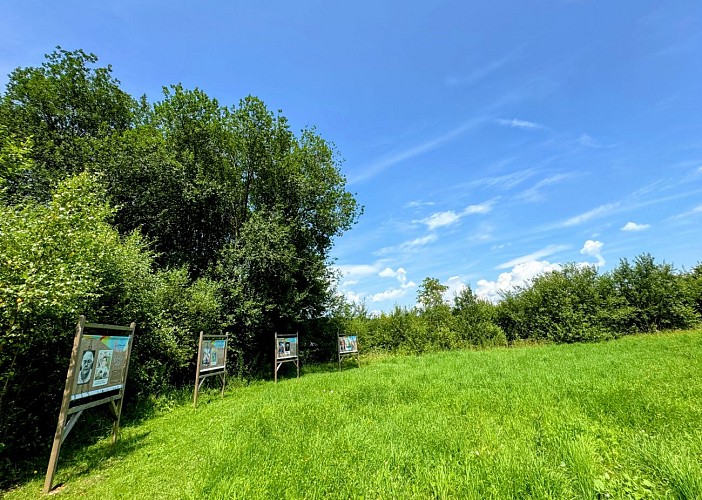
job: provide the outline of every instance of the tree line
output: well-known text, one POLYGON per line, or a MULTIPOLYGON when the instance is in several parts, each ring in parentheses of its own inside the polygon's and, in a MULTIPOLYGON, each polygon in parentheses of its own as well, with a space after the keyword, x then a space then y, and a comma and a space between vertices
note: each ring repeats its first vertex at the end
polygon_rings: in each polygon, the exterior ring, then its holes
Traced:
POLYGON ((255 376, 270 365, 274 333, 304 331, 308 358, 323 356, 324 347, 337 339, 327 340, 329 310, 336 304, 329 253, 335 238, 352 227, 361 212, 340 171, 340 159, 333 145, 311 128, 294 134, 282 112, 272 113, 260 99, 248 95, 236 105, 224 106, 201 90, 171 85, 155 103, 125 93, 109 66, 100 66, 95 54, 58 48, 38 67, 15 68, 0 99, 0 477, 10 478, 22 460, 47 451, 64 382, 75 324, 80 313, 96 323, 138 324, 131 366, 128 396, 137 398, 160 393, 191 382, 198 332, 231 333, 230 367, 237 376, 255 376))
POLYGON ((530 341, 567 343, 606 340, 629 334, 688 328, 699 325, 702 315, 702 264, 698 264, 690 270, 678 272, 671 264, 656 261, 650 254, 641 254, 630 261, 623 258, 612 271, 600 273, 594 265, 568 264, 561 269, 539 275, 524 285, 506 293, 497 304, 482 300, 467 286, 448 303, 443 295, 447 289, 437 278, 426 278, 419 287, 416 307, 396 307, 392 312, 371 315, 364 305, 347 305, 343 313, 343 327, 358 336, 360 345, 365 349, 411 353, 445 349, 511 345, 530 341))

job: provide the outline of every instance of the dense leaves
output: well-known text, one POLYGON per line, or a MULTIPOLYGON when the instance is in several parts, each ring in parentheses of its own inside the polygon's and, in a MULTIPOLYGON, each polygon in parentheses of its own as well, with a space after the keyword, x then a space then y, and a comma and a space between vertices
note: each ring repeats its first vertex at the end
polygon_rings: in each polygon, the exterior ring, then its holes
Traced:
POLYGON ((5 93, 0 96, 0 432, 0 471, 30 454, 49 445, 77 316, 84 313, 90 321, 138 324, 130 372, 131 394, 141 398, 191 381, 198 331, 232 334, 232 370, 243 377, 261 372, 267 365, 274 331, 313 332, 304 342, 330 348, 322 356, 330 357, 336 336, 328 310, 334 302, 329 253, 335 239, 354 224, 361 210, 346 188, 334 147, 311 129, 294 135, 284 116, 270 112, 262 101, 251 96, 228 108, 200 90, 175 85, 165 88, 162 99, 150 105, 145 96, 137 101, 122 90, 110 67, 99 67, 96 55, 58 48, 41 67, 18 68, 10 74, 5 93))

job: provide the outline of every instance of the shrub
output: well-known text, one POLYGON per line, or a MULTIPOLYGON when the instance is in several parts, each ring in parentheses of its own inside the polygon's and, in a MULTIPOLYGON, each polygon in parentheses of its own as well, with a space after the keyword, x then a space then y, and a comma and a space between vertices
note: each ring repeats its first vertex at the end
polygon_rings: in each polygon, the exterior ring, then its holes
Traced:
POLYGON ((614 292, 627 309, 627 326, 630 331, 643 332, 689 327, 699 321, 699 312, 695 310, 694 298, 686 292, 685 277, 677 274, 671 265, 665 263, 657 264, 651 254, 642 254, 634 259, 633 265, 623 258, 618 267, 612 271, 611 276, 614 292))

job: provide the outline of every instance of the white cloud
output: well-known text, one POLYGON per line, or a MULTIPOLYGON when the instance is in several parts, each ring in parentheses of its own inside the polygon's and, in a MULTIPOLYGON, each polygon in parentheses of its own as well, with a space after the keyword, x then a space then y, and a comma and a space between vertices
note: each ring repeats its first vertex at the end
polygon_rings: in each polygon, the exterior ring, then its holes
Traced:
POLYGON ((426 206, 431 206, 435 205, 435 202, 434 202, 413 201, 412 201, 406 204, 407 209, 408 208, 414 208, 426 206))
POLYGON ((438 212, 433 214, 427 218, 423 219, 419 221, 427 226, 429 230, 433 230, 439 227, 447 226, 453 224, 459 220, 460 220, 461 216, 453 211, 447 211, 443 212, 438 212))
POLYGON ((378 266, 375 264, 371 265, 365 264, 358 265, 341 265, 336 268, 341 272, 342 276, 347 277, 358 277, 367 276, 378 272, 378 266))
MULTIPOLYGON (((493 302, 499 301, 503 293, 528 284, 532 279, 541 274, 561 270, 563 266, 559 263, 554 263, 534 259, 522 261, 526 257, 515 259, 497 268, 509 265, 514 265, 510 271, 501 273, 495 281, 491 281, 484 279, 478 280, 475 292, 478 297, 493 302)), ((604 245, 601 241, 593 240, 587 240, 580 251, 581 254, 596 257, 598 261, 596 265, 600 267, 605 264, 605 260, 602 256, 601 251, 604 245)), ((535 252, 531 255, 549 254, 569 247, 552 245, 540 251, 535 252)), ((593 264, 586 262, 579 262, 576 266, 590 266, 593 264)))
POLYGON ((620 229, 623 231, 631 231, 633 232, 646 230, 646 229, 650 228, 650 224, 640 224, 632 222, 628 222, 620 229))
POLYGON ((396 271, 389 267, 387 267, 377 275, 386 278, 395 278, 402 284, 406 283, 407 279, 406 272, 404 268, 400 267, 396 271))
POLYGON ((438 236, 435 234, 429 234, 425 236, 417 238, 413 240, 405 242, 400 245, 400 250, 411 250, 428 244, 437 240, 438 236))
POLYGON ((561 226, 565 227, 569 227, 579 225, 592 219, 609 213, 619 207, 620 203, 611 203, 609 204, 602 205, 591 210, 570 218, 563 222, 561 226))
POLYGON ((604 266, 605 260, 601 254, 601 250, 604 244, 600 241, 587 240, 584 244, 583 248, 580 251, 581 254, 596 257, 598 261, 596 266, 600 267, 604 266))
POLYGON ((442 284, 448 287, 443 294, 444 301, 452 303, 455 297, 465 289, 466 289, 466 285, 460 276, 451 276, 447 281, 442 284))
POLYGON ((503 293, 524 285, 532 279, 540 274, 562 269, 561 264, 532 260, 531 261, 518 263, 508 272, 501 273, 498 277, 496 281, 489 281, 484 279, 478 280, 475 292, 478 297, 493 302, 499 301, 503 293))
POLYGON ((355 285, 359 283, 359 280, 347 280, 341 283, 341 285, 342 287, 351 286, 355 285))
POLYGON ((504 263, 496 266, 496 269, 503 269, 512 268, 521 264, 530 262, 545 257, 570 248, 568 245, 550 245, 542 249, 527 255, 521 256, 504 263))
POLYGON ((406 292, 402 289, 390 289, 370 296, 370 302, 379 302, 392 299, 396 299, 402 297, 406 292))
POLYGON ((462 211, 458 213, 452 210, 441 212, 437 212, 426 218, 413 222, 418 222, 427 225, 429 230, 434 230, 440 227, 448 226, 454 224, 464 217, 464 216, 478 214, 485 214, 490 212, 496 200, 490 200, 479 204, 469 205, 462 211))
POLYGON ((496 200, 490 200, 479 204, 473 205, 469 205, 462 213, 462 215, 481 214, 485 214, 490 212, 496 200))
POLYGON ((399 288, 395 288, 380 292, 370 296, 369 299, 372 302, 380 302, 393 299, 397 299, 402 297, 407 294, 410 289, 416 287, 416 284, 412 281, 408 281, 410 282, 405 283, 399 288))
POLYGON ((389 254, 400 251, 401 252, 407 252, 415 250, 437 240, 438 236, 433 232, 422 237, 419 237, 402 243, 402 244, 395 246, 384 247, 374 252, 375 254, 380 256, 389 254))
POLYGON ((500 119, 495 121, 501 125, 508 126, 513 128, 528 129, 542 129, 547 128, 537 123, 524 120, 514 119, 508 120, 504 119, 500 119))
POLYGON ((363 295, 354 292, 349 290, 345 292, 345 296, 348 301, 354 303, 358 304, 362 302, 363 302, 363 295))

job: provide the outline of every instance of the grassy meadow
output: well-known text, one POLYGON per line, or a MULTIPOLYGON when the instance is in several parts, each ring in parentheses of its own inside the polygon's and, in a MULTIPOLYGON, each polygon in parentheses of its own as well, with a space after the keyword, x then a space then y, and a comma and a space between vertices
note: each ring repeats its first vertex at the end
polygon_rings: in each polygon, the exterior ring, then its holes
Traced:
MULTIPOLYGON (((487 350, 442 352, 415 357, 393 357, 364 360, 360 369, 349 361, 343 371, 304 372, 300 379, 284 378, 277 384, 262 382, 229 390, 223 400, 207 390, 197 410, 186 404, 145 422, 124 426, 119 443, 112 448, 107 437, 84 449, 64 448, 55 481, 62 484, 53 494, 58 498, 584 498, 702 498, 702 330, 626 337, 615 341, 592 344, 552 345, 487 350)), ((5 494, 8 499, 40 497, 45 469, 41 469, 33 480, 5 494)), ((81 422, 72 432, 81 433, 81 422)))

